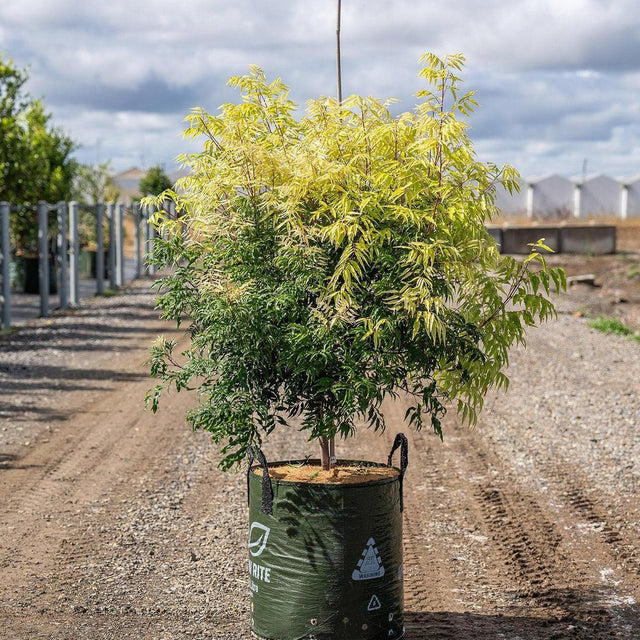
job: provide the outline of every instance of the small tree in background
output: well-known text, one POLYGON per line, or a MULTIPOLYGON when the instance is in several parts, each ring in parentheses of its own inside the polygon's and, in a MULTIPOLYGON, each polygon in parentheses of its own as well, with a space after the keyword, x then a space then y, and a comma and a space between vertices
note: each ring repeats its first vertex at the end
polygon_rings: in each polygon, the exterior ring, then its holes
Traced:
MULTIPOLYGON (((6 200, 15 204, 32 203, 42 200, 53 202, 70 199, 78 163, 70 156, 77 145, 58 128, 51 125, 51 116, 46 111, 41 101, 32 98, 23 90, 28 78, 26 71, 18 69, 11 60, 5 59, 0 53, 0 200, 6 200)), ((21 253, 36 251, 37 241, 37 226, 34 212, 25 209, 22 213, 11 217, 11 233, 13 242, 21 253)))
POLYGON ((173 184, 161 166, 154 166, 149 169, 146 174, 145 177, 140 180, 138 188, 139 191, 142 196, 156 196, 162 193, 166 190, 172 188, 173 184))
POLYGON ((147 396, 155 412, 163 387, 198 388, 201 404, 187 414, 192 427, 210 431, 215 441, 222 444, 224 469, 243 458, 245 448, 294 417, 319 445, 324 468, 328 468, 330 439, 353 436, 357 425, 384 429, 383 399, 403 393, 408 400, 407 420, 419 429, 425 421, 442 436, 441 418, 451 405, 467 423, 474 423, 489 387, 507 388, 508 380, 504 373, 511 345, 525 342, 525 328, 554 315, 549 289, 564 287, 563 271, 546 268, 540 241, 523 263, 499 253, 484 224, 495 214, 494 189, 499 182, 510 191, 517 187, 515 170, 477 162, 463 119, 474 107, 473 92, 462 94, 457 73, 463 66, 462 55, 440 58, 427 53, 420 74, 430 85, 416 94, 422 100, 413 112, 392 116, 387 102, 352 95, 342 103, 330 98, 310 101, 306 116, 296 121, 287 88, 279 79, 269 84, 260 68, 229 82, 243 93, 241 103, 224 105, 219 116, 195 110, 186 136, 205 140, 202 153, 182 157, 192 173, 178 182, 178 188, 146 202, 159 206, 170 197, 183 216, 176 220, 161 212, 154 220, 160 230, 152 260, 174 270, 157 282, 163 318, 188 323, 189 348, 176 357, 176 342, 159 339, 152 349, 151 374, 161 381, 147 396), (541 269, 528 270, 535 261, 541 269))
MULTIPOLYGON (((120 191, 117 184, 113 179, 111 166, 109 160, 97 165, 82 164, 78 166, 78 170, 74 182, 73 199, 84 205, 92 206, 98 203, 113 202, 117 201, 120 195, 120 191)), ((93 251, 96 247, 96 211, 82 207, 79 212, 79 230, 81 244, 93 251)), ((108 230, 108 220, 104 219, 103 224, 108 230)))
POLYGON ((120 193, 117 183, 113 180, 110 160, 97 165, 82 164, 78 166, 77 174, 74 183, 73 198, 79 202, 88 205, 107 202, 114 202, 118 200, 120 193))

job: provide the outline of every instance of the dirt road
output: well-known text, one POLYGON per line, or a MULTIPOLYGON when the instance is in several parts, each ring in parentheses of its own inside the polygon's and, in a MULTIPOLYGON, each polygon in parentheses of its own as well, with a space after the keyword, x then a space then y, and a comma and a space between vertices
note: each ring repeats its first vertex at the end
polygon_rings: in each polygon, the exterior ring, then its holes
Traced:
MULTIPOLYGON (((245 573, 246 507, 243 475, 217 472, 215 448, 205 434, 192 434, 182 416, 193 400, 187 395, 174 395, 157 416, 142 411, 142 400, 149 385, 144 364, 147 346, 161 327, 153 318, 152 299, 141 285, 127 296, 96 303, 85 311, 28 327, 0 343, 0 637, 10 639, 153 639, 210 638, 229 640, 248 638, 249 594, 245 573)), ((590 330, 570 299, 562 303, 558 322, 530 332, 528 349, 513 352, 510 393, 490 396, 479 426, 472 432, 458 426, 454 414, 447 416, 445 443, 426 432, 410 434, 410 465, 405 485, 405 595, 407 640, 481 640, 640 639, 640 631, 640 421, 640 344, 590 330)), ((390 428, 383 436, 363 432, 337 453, 384 461, 404 413, 402 402, 387 406, 390 428)), ((311 454, 303 436, 294 430, 269 441, 264 449, 270 459, 311 454)))

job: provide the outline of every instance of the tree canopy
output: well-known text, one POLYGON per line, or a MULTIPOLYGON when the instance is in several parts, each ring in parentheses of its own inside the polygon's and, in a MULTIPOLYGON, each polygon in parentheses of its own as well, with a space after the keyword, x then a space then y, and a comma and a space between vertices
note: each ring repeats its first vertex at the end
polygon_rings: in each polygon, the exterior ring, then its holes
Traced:
POLYGON ((150 168, 147 172, 145 177, 140 180, 138 188, 139 191, 142 196, 156 196, 171 188, 173 184, 169 177, 166 174, 162 166, 157 165, 150 168))
POLYGON ((223 467, 241 459, 246 445, 260 443, 263 435, 299 416, 301 426, 324 447, 327 438, 352 435, 358 425, 384 429, 383 399, 403 393, 408 400, 407 420, 420 429, 424 421, 442 435, 441 418, 449 406, 457 410, 463 420, 473 424, 489 387, 505 388, 509 347, 525 341, 525 328, 554 315, 549 288, 563 286, 563 272, 545 267, 542 241, 522 263, 501 254, 484 226, 495 212, 495 185, 517 188, 516 170, 478 161, 466 130, 466 117, 474 108, 473 92, 463 93, 457 75, 463 65, 463 56, 438 57, 427 54, 420 74, 429 85, 417 92, 420 102, 413 112, 392 115, 389 102, 354 95, 341 102, 328 98, 309 101, 306 115, 298 120, 286 86, 279 80, 268 82, 259 67, 229 81, 242 92, 239 104, 225 104, 216 116, 199 109, 192 113, 186 136, 203 138, 203 152, 181 158, 192 172, 155 202, 171 197, 176 203, 179 219, 160 213, 155 221, 160 227, 154 257, 157 263, 174 269, 158 283, 164 317, 181 323, 187 318, 190 346, 178 357, 174 341, 159 340, 152 350, 151 371, 161 382, 147 396, 154 410, 163 387, 199 388, 201 403, 187 415, 193 426, 210 431, 223 446, 223 467))
POLYGON ((97 165, 81 164, 78 166, 73 188, 73 199, 83 204, 90 205, 98 203, 113 202, 117 200, 120 194, 119 188, 112 176, 111 166, 109 160, 97 165))
POLYGON ((15 203, 34 202, 41 200, 52 202, 69 199, 77 164, 71 157, 76 145, 60 128, 54 127, 42 101, 32 98, 24 89, 29 76, 26 71, 17 68, 11 60, 7 59, 0 52, 0 199, 15 203))
MULTIPOLYGON (((26 71, 18 68, 0 53, 0 199, 14 204, 35 203, 40 200, 54 202, 70 199, 77 164, 71 155, 77 145, 60 128, 53 126, 51 115, 46 111, 42 101, 31 97, 24 88, 29 76, 26 71)), ((21 215, 11 216, 11 235, 19 250, 34 250, 37 231, 33 215, 28 214, 26 209, 21 215)))

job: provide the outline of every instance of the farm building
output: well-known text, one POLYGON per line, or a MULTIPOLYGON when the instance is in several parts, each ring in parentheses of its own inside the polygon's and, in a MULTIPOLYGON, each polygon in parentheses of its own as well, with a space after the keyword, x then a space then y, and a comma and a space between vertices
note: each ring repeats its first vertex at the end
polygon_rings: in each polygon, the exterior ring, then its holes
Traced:
POLYGON ((622 218, 640 218, 640 176, 636 176, 622 181, 623 185, 622 192, 622 201, 620 214, 622 218))
POLYGON ((564 219, 572 217, 574 209, 574 184, 569 180, 556 174, 553 174, 527 180, 527 215, 531 218, 543 218, 564 219))
POLYGON ((614 217, 619 215, 621 210, 621 198, 622 186, 620 182, 608 176, 602 174, 590 176, 581 181, 575 181, 575 206, 574 215, 578 218, 614 217))
MULTIPOLYGON (((132 167, 132 168, 112 176, 120 191, 120 202, 129 202, 140 197, 139 188, 139 182, 146 176, 147 171, 138 167, 132 167)), ((184 169, 179 169, 168 174, 169 179, 173 182, 187 173, 184 169)))
POLYGON ((139 192, 138 187, 140 180, 146 176, 146 171, 137 167, 133 167, 129 169, 113 176, 113 179, 119 188, 120 190, 120 202, 128 202, 139 197, 139 192))

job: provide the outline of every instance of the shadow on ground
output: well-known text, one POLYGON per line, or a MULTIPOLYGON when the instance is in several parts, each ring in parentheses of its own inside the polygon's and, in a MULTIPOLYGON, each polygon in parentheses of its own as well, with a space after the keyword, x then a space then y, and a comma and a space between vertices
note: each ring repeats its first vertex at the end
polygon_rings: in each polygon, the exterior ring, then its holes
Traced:
POLYGON ((10 469, 25 469, 42 467, 44 465, 23 464, 19 462, 19 457, 15 454, 0 452, 0 471, 10 469))
POLYGON ((629 603, 622 602, 613 592, 604 587, 600 589, 584 591, 574 589, 556 590, 535 594, 523 602, 523 606, 505 611, 504 615, 485 615, 473 612, 405 612, 405 640, 495 640, 499 639, 512 640, 636 640, 640 637, 640 610, 631 598, 629 603))
MULTIPOLYGON (((99 307, 74 309, 64 313, 54 313, 51 318, 23 325, 0 336, 0 419, 10 419, 18 423, 36 419, 51 422, 65 419, 68 412, 59 404, 49 407, 45 397, 50 391, 107 391, 113 382, 132 382, 148 378, 149 374, 118 370, 118 357, 130 348, 131 343, 139 344, 139 339, 148 336, 150 345, 151 339, 158 331, 158 316, 146 290, 139 292, 135 290, 108 301, 101 300, 99 307), (95 359, 91 352, 95 352, 99 355, 95 359)), ((141 365, 149 355, 140 351, 139 358, 141 365)))

